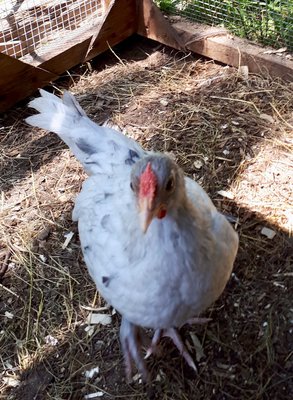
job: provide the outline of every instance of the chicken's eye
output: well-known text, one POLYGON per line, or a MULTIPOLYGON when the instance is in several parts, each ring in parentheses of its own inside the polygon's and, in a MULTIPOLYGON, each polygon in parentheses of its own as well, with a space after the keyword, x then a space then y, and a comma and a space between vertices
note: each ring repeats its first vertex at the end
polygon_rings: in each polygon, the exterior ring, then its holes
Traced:
POLYGON ((170 177, 167 182, 166 187, 165 185, 165 189, 167 192, 171 192, 174 188, 174 178, 172 177, 170 177))
POLYGON ((130 187, 132 191, 134 191, 134 187, 132 182, 130 182, 130 187))

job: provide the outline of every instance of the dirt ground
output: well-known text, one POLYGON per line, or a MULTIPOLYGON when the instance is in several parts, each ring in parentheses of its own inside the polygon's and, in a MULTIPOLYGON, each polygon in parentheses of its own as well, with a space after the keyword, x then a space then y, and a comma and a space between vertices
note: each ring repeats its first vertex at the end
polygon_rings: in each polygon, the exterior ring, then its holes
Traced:
POLYGON ((235 225, 240 237, 240 247, 232 276, 222 296, 203 316, 213 318, 209 324, 182 328, 182 335, 199 368, 197 374, 190 370, 168 339, 162 340, 162 355, 148 359, 148 366, 154 378, 152 387, 145 388, 137 375, 131 385, 125 382, 118 332, 120 316, 104 304, 87 272, 80 250, 76 224, 71 221, 71 214, 75 196, 80 191, 85 175, 78 163, 57 136, 25 125, 24 118, 32 113, 25 100, 3 116, 0 127, 0 172, 1 195, 0 228, 0 398, 17 400, 48 399, 60 400, 92 398, 113 399, 203 399, 220 400, 291 399, 293 395, 292 225, 293 221, 292 182, 293 178, 293 85, 274 79, 247 74, 245 69, 237 70, 186 54, 178 53, 155 43, 137 38, 133 38, 89 63, 75 68, 48 89, 57 93, 66 87, 73 92, 89 116, 98 123, 108 121, 148 148, 171 153, 187 174, 197 180, 207 191, 218 208, 235 217, 235 225), (89 324, 92 311, 109 315, 107 324, 89 324), (98 367, 92 377, 86 372, 98 367))

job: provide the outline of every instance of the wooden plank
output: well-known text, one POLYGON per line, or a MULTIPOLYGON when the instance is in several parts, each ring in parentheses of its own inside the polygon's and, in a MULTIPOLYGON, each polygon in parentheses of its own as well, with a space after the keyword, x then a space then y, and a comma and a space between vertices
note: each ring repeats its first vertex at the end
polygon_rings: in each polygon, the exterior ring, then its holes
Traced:
POLYGON ((152 39, 169 46, 178 49, 185 50, 184 43, 181 38, 176 29, 174 29, 168 20, 164 16, 157 6, 150 0, 137 0, 138 18, 138 26, 137 33, 150 39, 152 39))
POLYGON ((8 56, 0 53, 0 63, 1 67, 0 82, 1 91, 0 92, 0 113, 5 111, 18 101, 30 95, 38 88, 44 86, 58 77, 55 74, 29 65, 8 56))
POLYGON ((137 15, 136 0, 112 0, 110 4, 109 4, 102 22, 102 25, 98 33, 93 37, 92 42, 87 55, 85 60, 89 60, 99 54, 106 50, 111 46, 112 47, 133 34, 137 32, 137 15))
POLYGON ((1 87, 0 100, 0 111, 4 111, 20 100, 31 94, 38 88, 43 86, 56 79, 66 70, 78 64, 87 60, 108 49, 108 45, 113 46, 136 32, 137 25, 136 10, 136 0, 113 0, 104 4, 106 8, 105 18, 96 18, 96 25, 91 27, 85 26, 85 29, 69 39, 64 43, 59 40, 59 52, 53 50, 38 57, 33 61, 38 65, 31 65, 3 54, 0 54, 0 83, 1 87))
POLYGON ((293 81, 293 62, 277 55, 269 54, 264 53, 268 49, 252 43, 244 39, 233 37, 223 28, 208 27, 204 25, 190 22, 182 19, 174 23, 169 23, 163 22, 164 17, 151 0, 140 0, 140 7, 143 7, 143 14, 140 10, 139 19, 139 26, 138 33, 148 38, 152 39, 180 50, 188 50, 220 62, 236 67, 247 65, 250 72, 260 74, 268 74, 274 77, 279 77, 288 81, 293 81), (164 32, 168 32, 167 38, 164 32))
POLYGON ((39 67, 40 68, 47 70, 57 75, 61 75, 63 72, 84 61, 90 45, 92 37, 91 36, 87 39, 82 41, 82 42, 72 46, 63 52, 58 54, 55 56, 40 64, 39 67))
POLYGON ((108 49, 108 45, 113 46, 136 32, 136 13, 136 0, 124 0, 114 1, 112 0, 102 21, 97 25, 86 31, 84 36, 80 37, 81 43, 74 45, 75 39, 71 39, 73 43, 67 42, 64 51, 60 54, 55 55, 47 54, 45 57, 46 61, 40 64, 39 67, 50 71, 56 74, 60 74, 73 66, 90 59, 108 49))
POLYGON ((184 42, 187 49, 220 62, 236 67, 247 65, 250 72, 260 74, 268 74, 274 77, 279 77, 288 81, 293 81, 293 62, 282 57, 272 54, 264 54, 268 49, 252 43, 247 40, 236 37, 232 37, 229 33, 219 29, 219 33, 209 34, 205 34, 205 26, 199 24, 195 24, 185 21, 181 21, 173 24, 173 26, 181 37, 184 42))

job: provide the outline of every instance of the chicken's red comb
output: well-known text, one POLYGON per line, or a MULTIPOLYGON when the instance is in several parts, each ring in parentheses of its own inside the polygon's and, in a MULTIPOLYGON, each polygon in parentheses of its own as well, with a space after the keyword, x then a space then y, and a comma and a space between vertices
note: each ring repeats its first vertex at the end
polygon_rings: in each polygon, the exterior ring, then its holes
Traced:
POLYGON ((139 193, 139 197, 147 197, 152 199, 155 197, 155 193, 157 188, 157 178, 151 167, 151 163, 149 162, 148 161, 146 168, 140 177, 139 193))

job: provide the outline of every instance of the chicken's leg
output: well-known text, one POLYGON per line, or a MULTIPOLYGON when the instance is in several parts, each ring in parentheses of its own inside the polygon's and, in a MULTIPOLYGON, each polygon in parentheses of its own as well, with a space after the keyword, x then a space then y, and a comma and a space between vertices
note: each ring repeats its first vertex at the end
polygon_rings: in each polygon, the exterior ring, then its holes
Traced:
POLYGON ((138 370, 142 375, 144 382, 148 382, 148 372, 146 367, 142 356, 140 351, 140 347, 142 343, 142 339, 140 329, 139 327, 131 323, 126 319, 123 316, 120 328, 120 340, 123 353, 126 371, 126 376, 129 383, 132 377, 132 361, 134 362, 138 370))

